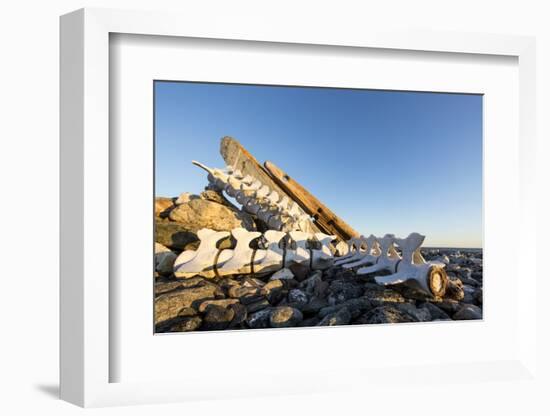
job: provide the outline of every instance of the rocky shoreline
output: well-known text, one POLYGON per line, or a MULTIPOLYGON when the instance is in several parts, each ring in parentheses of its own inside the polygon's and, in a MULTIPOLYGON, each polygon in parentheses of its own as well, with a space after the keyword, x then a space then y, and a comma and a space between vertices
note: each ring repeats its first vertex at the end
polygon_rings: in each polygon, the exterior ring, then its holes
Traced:
MULTIPOLYGON (((437 260, 446 264, 448 279, 445 297, 437 298, 403 285, 381 286, 374 282, 374 275, 356 275, 354 270, 345 270, 339 267, 308 272, 284 269, 267 276, 240 275, 220 278, 193 277, 186 279, 177 279, 172 272, 172 266, 177 255, 184 250, 195 249, 198 244, 197 231, 203 227, 221 231, 241 227, 251 230, 265 231, 265 224, 234 206, 220 193, 208 189, 200 195, 183 194, 176 198, 157 198, 155 202, 156 228, 155 262, 155 329, 157 333, 199 331, 324 326, 482 319, 483 295, 483 256, 481 250, 439 249, 423 249, 422 253, 426 260, 437 260)), ((231 241, 223 242, 221 248, 230 247, 231 241)))

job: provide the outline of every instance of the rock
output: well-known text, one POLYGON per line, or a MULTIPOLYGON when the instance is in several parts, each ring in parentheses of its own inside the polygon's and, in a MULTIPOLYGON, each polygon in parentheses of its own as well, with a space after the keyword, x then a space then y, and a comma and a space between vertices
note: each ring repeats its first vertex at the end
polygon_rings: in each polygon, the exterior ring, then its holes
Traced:
MULTIPOLYGON (((199 244, 199 240, 196 234, 186 229, 183 225, 173 222, 165 222, 157 221, 155 227, 155 241, 169 248, 177 250, 185 250, 196 249, 199 244)), ((231 246, 229 245, 223 248, 228 248, 231 246)))
POLYGON ((307 304, 308 302, 308 297, 306 293, 299 289, 292 289, 288 294, 287 298, 289 303, 307 304))
POLYGON ((477 288, 473 295, 475 304, 477 304, 477 306, 481 306, 483 303, 483 291, 481 288, 477 288))
POLYGON ((257 296, 261 294, 261 289, 256 287, 244 286, 231 286, 228 290, 227 292, 229 297, 234 298, 242 298, 250 296, 257 296))
POLYGON ((410 303, 402 303, 394 305, 396 308, 404 312, 414 319, 414 321, 420 322, 424 322, 431 321, 432 317, 429 309, 425 307, 418 308, 414 305, 410 303))
POLYGON ((155 242, 155 269, 159 274, 164 275, 169 275, 173 273, 173 265, 177 255, 170 250, 166 247, 161 244, 155 242))
POLYGON ((451 319, 447 313, 446 313, 441 309, 435 305, 429 302, 424 303, 420 305, 421 308, 425 308, 429 311, 431 316, 433 320, 449 320, 451 319))
POLYGON ((317 326, 317 325, 320 321, 321 320, 317 317, 313 317, 305 319, 298 324, 299 327, 312 327, 317 326))
POLYGON ((293 275, 292 271, 287 268, 284 268, 274 273, 270 278, 270 280, 280 280, 293 279, 294 277, 294 273, 293 275))
POLYGON ((344 302, 350 299, 357 298, 363 295, 364 290, 363 285, 356 282, 351 281, 339 280, 332 281, 328 290, 329 294, 329 303, 334 305, 340 303, 344 302))
POLYGON ((266 284, 265 284, 261 290, 261 292, 267 299, 270 303, 275 304, 281 301, 285 297, 286 293, 285 287, 282 280, 277 279, 275 280, 271 280, 266 284))
POLYGON ((171 198, 161 197, 156 197, 155 200, 155 216, 159 217, 159 216, 173 207, 173 201, 171 198))
POLYGON ((198 316, 191 316, 189 317, 183 317, 179 318, 176 322, 169 326, 165 328, 158 328, 162 330, 156 330, 156 332, 185 332, 194 331, 198 329, 202 323, 202 319, 198 316))
POLYGON ((298 309, 287 306, 283 306, 281 307, 277 307, 271 310, 269 319, 271 327, 276 328, 290 327, 297 326, 303 319, 303 315, 298 309))
POLYGON ((228 329, 233 328, 235 328, 242 325, 245 321, 248 315, 247 308, 243 305, 236 303, 237 304, 232 304, 228 307, 234 311, 234 317, 229 326, 228 329))
POLYGON ((360 320, 355 323, 375 324, 389 323, 412 322, 415 320, 405 313, 393 306, 381 306, 373 309, 362 316, 360 320))
POLYGON ((231 323, 235 316, 235 310, 218 305, 212 304, 206 307, 206 312, 201 326, 201 330, 222 330, 227 328, 231 323))
POLYGON ((403 295, 396 291, 392 289, 388 289, 378 285, 374 286, 368 286, 364 292, 363 297, 367 299, 374 307, 378 306, 382 306, 390 303, 403 303, 407 301, 403 295))
POLYGON ((300 304, 296 306, 297 308, 301 310, 303 314, 316 314, 321 310, 327 307, 329 307, 327 300, 318 298, 313 298, 306 304, 300 304))
POLYGON ((194 233, 203 228, 207 228, 219 231, 229 231, 235 228, 241 227, 251 231, 256 229, 254 222, 251 216, 241 211, 236 211, 216 202, 209 201, 202 199, 192 199, 188 202, 177 206, 170 211, 169 218, 185 227, 185 229, 194 233))
POLYGON ((352 299, 340 304, 323 308, 318 313, 319 317, 323 318, 329 315, 337 313, 340 309, 345 307, 349 312, 352 319, 356 318, 366 311, 372 308, 371 302, 367 299, 363 297, 364 298, 358 298, 352 299))
POLYGON ((211 300, 201 301, 198 307, 198 312, 202 313, 206 311, 207 307, 210 305, 215 305, 220 306, 226 308, 233 304, 239 303, 240 302, 236 299, 219 299, 215 300, 211 300))
POLYGON ((192 317, 187 317, 185 321, 177 325, 174 329, 179 332, 185 332, 194 331, 200 328, 200 327, 202 323, 202 319, 198 316, 194 316, 192 317))
POLYGON ((182 192, 178 197, 175 202, 175 205, 180 205, 186 203, 188 203, 190 200, 199 198, 199 196, 192 194, 188 192, 182 192))
POLYGON ((267 299, 262 299, 252 303, 246 305, 247 313, 253 313, 271 306, 267 299))
MULTIPOLYGON (((244 296, 239 298, 240 302, 244 305, 248 305, 259 302, 264 301, 268 302, 267 301, 265 297, 265 296, 260 293, 251 295, 246 295, 244 296)), ((249 311, 250 313, 250 308, 249 311)))
POLYGON ((462 281, 458 279, 448 279, 445 292, 445 297, 453 300, 460 301, 464 299, 464 286, 462 281))
POLYGON ((308 295, 320 298, 324 297, 327 290, 329 286, 328 282, 322 280, 323 273, 320 271, 316 271, 300 283, 299 287, 305 290, 308 295))
POLYGON ((252 314, 247 317, 246 321, 247 325, 252 329, 265 328, 269 327, 270 316, 272 308, 266 308, 252 314))
POLYGON ((441 309, 450 316, 452 316, 459 310, 461 306, 459 302, 455 300, 449 299, 444 299, 440 301, 433 301, 434 305, 440 308, 441 309))
POLYGON ((200 198, 201 198, 205 200, 215 202, 224 205, 234 210, 238 209, 230 202, 229 202, 222 193, 211 189, 208 189, 202 192, 201 191, 200 198))
POLYGON ((309 264, 292 264, 289 268, 292 273, 293 273, 294 277, 297 281, 301 281, 308 277, 309 272, 310 274, 309 264))
POLYGON ((192 307, 193 303, 199 300, 206 300, 210 299, 223 298, 223 294, 217 286, 213 285, 205 285, 186 289, 182 289, 163 294, 157 297, 154 304, 155 310, 155 323, 159 324, 175 318, 179 316, 181 312, 187 308, 192 307))
POLYGON ((464 304, 453 316, 453 320, 475 320, 482 319, 482 310, 478 307, 474 305, 470 304, 464 304))
POLYGON ((338 310, 337 312, 326 315, 316 326, 328 326, 345 325, 350 323, 351 319, 351 314, 347 308, 343 307, 338 310))
POLYGON ((180 289, 190 288, 194 287, 201 286, 208 284, 203 277, 195 277, 190 279, 162 282, 155 282, 155 296, 159 295, 180 289))

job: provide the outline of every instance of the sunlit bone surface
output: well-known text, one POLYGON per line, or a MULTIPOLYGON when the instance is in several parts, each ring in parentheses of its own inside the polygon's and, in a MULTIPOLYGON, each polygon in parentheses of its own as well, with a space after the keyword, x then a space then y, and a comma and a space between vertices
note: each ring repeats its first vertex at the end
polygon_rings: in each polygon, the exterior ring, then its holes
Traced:
POLYGON ((371 234, 370 236, 365 239, 367 248, 363 254, 357 259, 350 259, 341 265, 345 269, 349 269, 361 266, 367 265, 371 265, 377 262, 381 252, 380 248, 380 244, 375 236, 371 234))
POLYGON ((406 239, 394 239, 398 246, 402 251, 402 260, 399 262, 396 273, 386 276, 379 276, 375 277, 376 282, 383 285, 403 283, 412 284, 429 294, 436 296, 444 296, 447 278, 443 263, 433 262, 426 263, 420 252, 420 247, 425 237, 417 233, 411 233, 406 239))
POLYGON ((320 249, 312 250, 311 253, 311 261, 312 269, 319 270, 330 268, 334 262, 334 258, 332 253, 330 249, 330 243, 336 239, 336 236, 323 233, 315 233, 315 237, 321 246, 320 249))
POLYGON ((250 246, 251 241, 263 235, 259 232, 252 232, 242 228, 237 228, 230 231, 236 241, 236 245, 234 249, 230 249, 222 250, 219 257, 216 265, 217 275, 222 276, 236 274, 248 274, 252 273, 251 262, 254 250, 250 246))
POLYGON ((246 212, 256 215, 270 226, 281 227, 276 229, 286 231, 296 230, 303 231, 311 231, 311 219, 296 203, 289 201, 288 197, 284 196, 281 198, 277 192, 250 176, 243 177, 240 171, 229 168, 225 170, 210 168, 193 160, 193 164, 200 167, 208 172, 208 181, 217 189, 224 190, 230 197, 234 197, 246 212))
POLYGON ((176 259, 174 263, 174 273, 177 278, 185 278, 192 277, 199 274, 205 277, 215 277, 214 260, 219 250, 216 246, 218 242, 225 238, 229 237, 230 233, 223 231, 216 231, 208 229, 202 229, 197 232, 200 243, 197 251, 188 250, 181 253, 176 259))
POLYGON ((387 234, 382 238, 378 239, 381 253, 374 265, 358 269, 356 273, 360 275, 372 273, 384 270, 395 272, 397 265, 401 260, 401 258, 395 249, 394 243, 396 237, 392 234, 387 234))

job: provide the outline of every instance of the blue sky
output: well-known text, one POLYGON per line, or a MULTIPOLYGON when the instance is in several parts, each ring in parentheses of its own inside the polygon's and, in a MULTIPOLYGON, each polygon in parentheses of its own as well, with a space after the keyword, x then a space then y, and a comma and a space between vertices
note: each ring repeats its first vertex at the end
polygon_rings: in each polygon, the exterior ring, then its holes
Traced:
POLYGON ((478 95, 314 88, 168 82, 155 82, 155 120, 156 196, 176 196, 182 192, 200 193, 207 183, 205 172, 191 164, 191 160, 197 160, 213 167, 225 167, 219 152, 220 137, 233 136, 260 161, 270 160, 286 171, 359 232, 366 234, 405 236, 414 231, 427 235, 424 246, 482 247, 482 96, 478 95))

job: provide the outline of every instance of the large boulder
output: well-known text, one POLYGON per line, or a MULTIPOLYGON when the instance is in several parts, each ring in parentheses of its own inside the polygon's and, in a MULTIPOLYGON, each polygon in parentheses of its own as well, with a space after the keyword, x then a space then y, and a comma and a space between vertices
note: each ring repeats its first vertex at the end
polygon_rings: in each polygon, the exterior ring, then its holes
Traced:
POLYGON ((226 206, 216 202, 202 199, 191 199, 189 202, 179 205, 170 211, 169 218, 173 221, 181 225, 189 232, 196 233, 199 229, 206 228, 212 229, 218 231, 228 231, 240 227, 252 231, 256 229, 255 224, 251 216, 241 211, 233 210, 226 206))
POLYGON ((172 198, 160 197, 156 197, 155 200, 155 214, 157 217, 166 212, 174 205, 172 198))
POLYGON ((182 315, 182 313, 188 314, 189 309, 194 305, 202 303, 196 301, 220 298, 224 297, 223 293, 220 288, 212 284, 194 287, 192 288, 176 290, 171 292, 165 293, 157 297, 155 301, 155 321, 156 325, 164 325, 169 321, 182 315))
POLYGON ((177 255, 170 250, 166 247, 159 243, 155 243, 155 270, 161 275, 168 275, 172 274, 173 270, 173 265, 177 255))
POLYGON ((472 304, 464 304, 453 316, 453 320, 478 320, 482 319, 482 309, 472 304))

